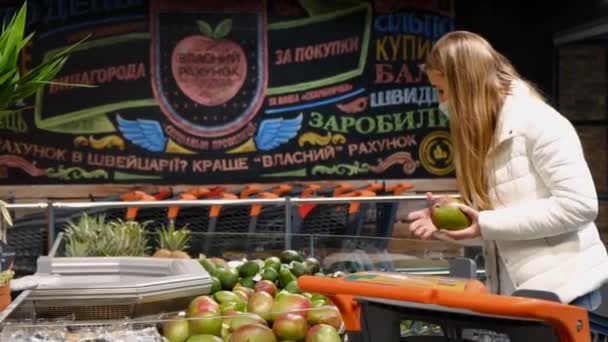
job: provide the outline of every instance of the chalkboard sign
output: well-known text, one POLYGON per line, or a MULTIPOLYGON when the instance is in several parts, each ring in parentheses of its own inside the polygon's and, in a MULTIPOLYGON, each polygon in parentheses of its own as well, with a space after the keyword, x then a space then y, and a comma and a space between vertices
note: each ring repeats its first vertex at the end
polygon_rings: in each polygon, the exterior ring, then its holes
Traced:
MULTIPOLYGON (((418 67, 439 37, 454 29, 453 0, 359 1, 288 0, 248 1, 127 0, 119 1, 67 0, 29 0, 28 27, 36 31, 36 39, 25 48, 21 63, 24 72, 57 51, 91 34, 74 52, 56 79, 60 84, 50 84, 23 104, 32 107, 0 119, 0 184, 76 184, 145 182, 158 184, 268 182, 304 180, 391 179, 453 177, 453 149, 448 132, 448 119, 437 110, 438 97, 418 67), (78 88, 63 83, 91 84, 95 88, 78 88)), ((4 8, 3 15, 8 18, 15 8, 4 8)))

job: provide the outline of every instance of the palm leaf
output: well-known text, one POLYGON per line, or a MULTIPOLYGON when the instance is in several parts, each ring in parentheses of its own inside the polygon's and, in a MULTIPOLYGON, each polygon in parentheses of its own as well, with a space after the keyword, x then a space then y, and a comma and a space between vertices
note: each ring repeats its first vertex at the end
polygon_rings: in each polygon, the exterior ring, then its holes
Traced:
MULTIPOLYGON (((2 25, 2 32, 0 35, 0 113, 4 113, 6 110, 11 108, 18 101, 34 94, 40 89, 51 82, 64 66, 70 53, 85 40, 89 38, 90 35, 75 43, 51 55, 38 65, 23 75, 19 75, 19 67, 18 63, 21 50, 33 39, 35 33, 25 34, 27 11, 27 1, 24 2, 20 9, 11 19, 8 24, 4 21, 2 25)), ((91 87, 87 85, 71 84, 72 86, 83 87, 91 87)))

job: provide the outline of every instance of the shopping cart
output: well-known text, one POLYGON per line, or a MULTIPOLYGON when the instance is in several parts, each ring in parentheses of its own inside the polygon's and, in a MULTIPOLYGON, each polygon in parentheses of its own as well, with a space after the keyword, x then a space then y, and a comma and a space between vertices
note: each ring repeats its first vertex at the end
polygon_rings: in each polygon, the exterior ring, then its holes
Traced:
MULTIPOLYGON (((303 276, 298 279, 298 287, 303 291, 327 294, 340 309, 348 335, 349 342, 364 342, 381 341, 386 342, 493 341, 506 342, 537 341, 582 342, 591 341, 592 332, 588 312, 582 308, 542 299, 488 294, 485 288, 478 280, 462 278, 427 276, 418 276, 400 273, 370 272, 360 272, 337 278, 303 276)), ((593 337, 598 339, 599 330, 593 330, 593 337)))
POLYGON ((592 342, 608 342, 608 316, 597 312, 589 312, 589 316, 590 326, 592 337, 592 342))

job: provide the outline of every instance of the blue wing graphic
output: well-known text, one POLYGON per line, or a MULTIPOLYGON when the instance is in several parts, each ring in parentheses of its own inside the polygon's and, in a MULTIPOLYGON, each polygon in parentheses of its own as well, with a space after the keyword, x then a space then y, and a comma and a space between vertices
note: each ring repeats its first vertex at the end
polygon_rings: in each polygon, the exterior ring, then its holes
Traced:
POLYGON ((264 120, 260 125, 255 138, 255 142, 258 149, 264 151, 272 150, 280 145, 285 143, 296 136, 301 127, 302 121, 302 113, 295 118, 291 119, 286 119, 280 118, 264 120))
POLYGON ((125 138, 134 144, 139 146, 147 150, 155 152, 160 152, 164 151, 167 140, 158 121, 141 119, 131 120, 126 120, 117 115, 117 120, 119 128, 125 138))

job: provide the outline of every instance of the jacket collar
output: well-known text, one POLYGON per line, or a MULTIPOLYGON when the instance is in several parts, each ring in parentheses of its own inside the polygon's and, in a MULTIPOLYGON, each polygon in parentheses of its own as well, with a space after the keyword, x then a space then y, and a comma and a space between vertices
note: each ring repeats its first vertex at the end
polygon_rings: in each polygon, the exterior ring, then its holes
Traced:
POLYGON ((527 85, 523 81, 515 80, 512 84, 510 92, 507 96, 499 115, 498 122, 495 134, 495 141, 493 145, 494 149, 506 141, 512 138, 518 134, 522 126, 522 119, 521 115, 523 115, 521 106, 520 106, 524 99, 529 98, 530 91, 527 85))

